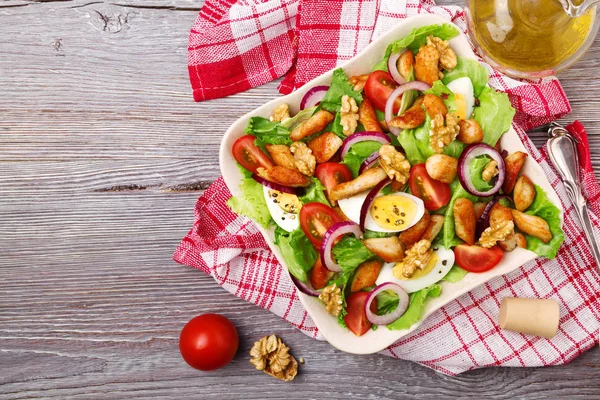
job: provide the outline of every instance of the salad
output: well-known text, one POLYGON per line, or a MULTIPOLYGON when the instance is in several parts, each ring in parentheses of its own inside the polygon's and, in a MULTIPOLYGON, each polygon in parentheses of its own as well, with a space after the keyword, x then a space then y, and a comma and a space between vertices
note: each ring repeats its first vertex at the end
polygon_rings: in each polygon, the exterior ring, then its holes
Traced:
POLYGON ((343 69, 334 70, 330 86, 314 86, 305 93, 297 113, 291 116, 289 104, 281 103, 269 118, 251 117, 244 135, 233 144, 232 153, 242 173, 241 194, 230 199, 227 204, 236 213, 247 216, 265 228, 274 230, 274 237, 296 286, 306 295, 318 297, 329 314, 358 337, 384 324, 391 330, 407 329, 422 318, 427 299, 441 295, 440 281, 456 283, 469 273, 480 273, 496 267, 506 253, 520 247, 553 259, 563 241, 559 209, 548 199, 545 191, 520 172, 528 157, 524 152, 507 153, 500 148, 499 139, 509 130, 515 113, 506 95, 488 87, 488 71, 475 60, 457 57, 448 41, 459 33, 452 24, 436 24, 415 29, 407 36, 390 44, 382 60, 367 74, 347 77, 343 69))

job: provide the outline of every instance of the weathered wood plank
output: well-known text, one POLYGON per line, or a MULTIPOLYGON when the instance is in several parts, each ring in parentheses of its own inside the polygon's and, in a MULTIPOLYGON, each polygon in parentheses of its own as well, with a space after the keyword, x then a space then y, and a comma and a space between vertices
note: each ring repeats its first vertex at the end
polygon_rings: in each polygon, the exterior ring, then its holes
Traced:
MULTIPOLYGON (((169 398, 236 399, 293 398, 434 398, 456 396, 484 398, 599 398, 600 351, 594 349, 565 367, 538 369, 487 369, 447 378, 415 364, 379 356, 352 356, 305 337, 276 316, 231 296, 203 274, 172 262, 171 253, 192 224, 194 203, 205 186, 219 176, 217 150, 221 135, 236 118, 277 95, 275 82, 229 98, 196 104, 191 100, 186 68, 187 34, 202 2, 189 0, 160 1, 118 0, 27 1, 13 0, 0 4, 0 189, 0 398, 5 399, 42 398, 169 398), (228 368, 208 374, 192 370, 182 362, 176 346, 180 328, 195 314, 214 311, 225 314, 235 322, 241 334, 240 353, 228 368), (284 385, 254 371, 245 357, 253 341, 273 331, 283 336, 297 356, 307 359, 296 382, 284 385)), ((600 168, 600 115, 595 78, 599 73, 600 45, 596 45, 577 66, 562 75, 575 112, 569 118, 581 118, 592 134, 591 148, 597 172, 600 168)), ((536 143, 543 143, 542 135, 536 134, 536 143)))

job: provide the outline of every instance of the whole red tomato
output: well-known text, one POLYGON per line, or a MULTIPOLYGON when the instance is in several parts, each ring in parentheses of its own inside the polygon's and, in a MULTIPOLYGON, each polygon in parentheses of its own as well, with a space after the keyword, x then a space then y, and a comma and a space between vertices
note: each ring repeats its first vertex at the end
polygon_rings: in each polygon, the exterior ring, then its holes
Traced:
POLYGON ((192 367, 204 371, 211 371, 225 366, 233 359, 238 349, 239 341, 237 330, 231 321, 222 315, 214 314, 204 314, 194 318, 187 323, 181 331, 179 345, 180 351, 185 361, 192 367))

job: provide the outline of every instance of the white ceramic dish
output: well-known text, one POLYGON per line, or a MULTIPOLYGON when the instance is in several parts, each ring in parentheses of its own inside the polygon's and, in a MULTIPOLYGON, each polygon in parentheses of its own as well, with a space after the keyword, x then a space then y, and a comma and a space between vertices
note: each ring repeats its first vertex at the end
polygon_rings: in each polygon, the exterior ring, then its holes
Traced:
MULTIPOLYGON (((511 272, 527 262, 536 258, 536 254, 530 251, 518 248, 512 252, 506 253, 501 263, 491 270, 483 273, 469 273, 458 283, 442 282, 442 295, 427 302, 423 319, 408 330, 391 331, 383 327, 359 337, 338 325, 337 319, 328 314, 318 299, 299 293, 300 300, 325 338, 335 347, 346 352, 358 354, 370 354, 384 349, 404 336, 416 330, 426 317, 453 300, 495 277, 511 272)), ((243 135, 249 119, 254 116, 269 117, 276 106, 284 102, 289 104, 292 115, 298 112, 301 99, 307 90, 317 85, 329 85, 332 77, 332 70, 311 81, 294 93, 273 100, 240 118, 227 130, 221 143, 220 152, 220 169, 226 183, 233 195, 240 194, 239 185, 242 178, 231 152, 231 148, 235 140, 243 135)), ((341 66, 348 76, 358 75, 370 72, 374 64, 381 60, 388 44, 409 34, 413 28, 433 24, 450 23, 446 19, 433 15, 422 15, 409 18, 397 25, 384 35, 369 45, 364 51, 341 66)), ((530 157, 524 167, 523 172, 546 191, 549 198, 561 209, 561 222, 563 211, 558 196, 546 178, 541 167, 530 157)), ((449 42, 459 57, 475 58, 465 35, 461 34, 449 42)), ((510 153, 518 150, 527 151, 512 128, 502 137, 501 146, 510 153)), ((266 230, 258 226, 270 247, 282 265, 286 265, 278 248, 274 243, 273 230, 266 230)))

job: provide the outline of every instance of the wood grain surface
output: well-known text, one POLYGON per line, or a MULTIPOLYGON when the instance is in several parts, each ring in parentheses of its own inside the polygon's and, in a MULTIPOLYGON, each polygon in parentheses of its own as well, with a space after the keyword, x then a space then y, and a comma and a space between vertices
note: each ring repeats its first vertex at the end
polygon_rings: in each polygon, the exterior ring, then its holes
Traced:
MULTIPOLYGON (((600 350, 594 348, 565 367, 521 369, 487 368, 448 378, 419 365, 378 355, 358 356, 341 353, 325 343, 309 339, 277 317, 224 292, 209 276, 171 261, 172 252, 193 223, 193 207, 198 196, 218 175, 217 149, 223 132, 238 117, 277 95, 275 82, 228 98, 194 104, 187 76, 187 34, 203 2, 180 0, 6 0, 0 3, 0 399, 139 399, 150 398, 197 399, 261 399, 432 398, 465 397, 502 399, 525 398, 600 398, 600 350), (213 373, 201 373, 186 366, 178 352, 178 332, 191 317, 204 312, 218 312, 230 317, 239 329, 241 342, 239 354, 230 366, 213 373), (295 382, 286 385, 253 370, 246 355, 253 341, 273 331, 284 338, 296 356, 307 360, 295 382)), ((595 169, 600 172, 599 41, 574 68, 560 75, 574 110, 566 120, 579 119, 589 128, 595 169)), ((543 132, 535 134, 536 144, 544 143, 543 132)))

